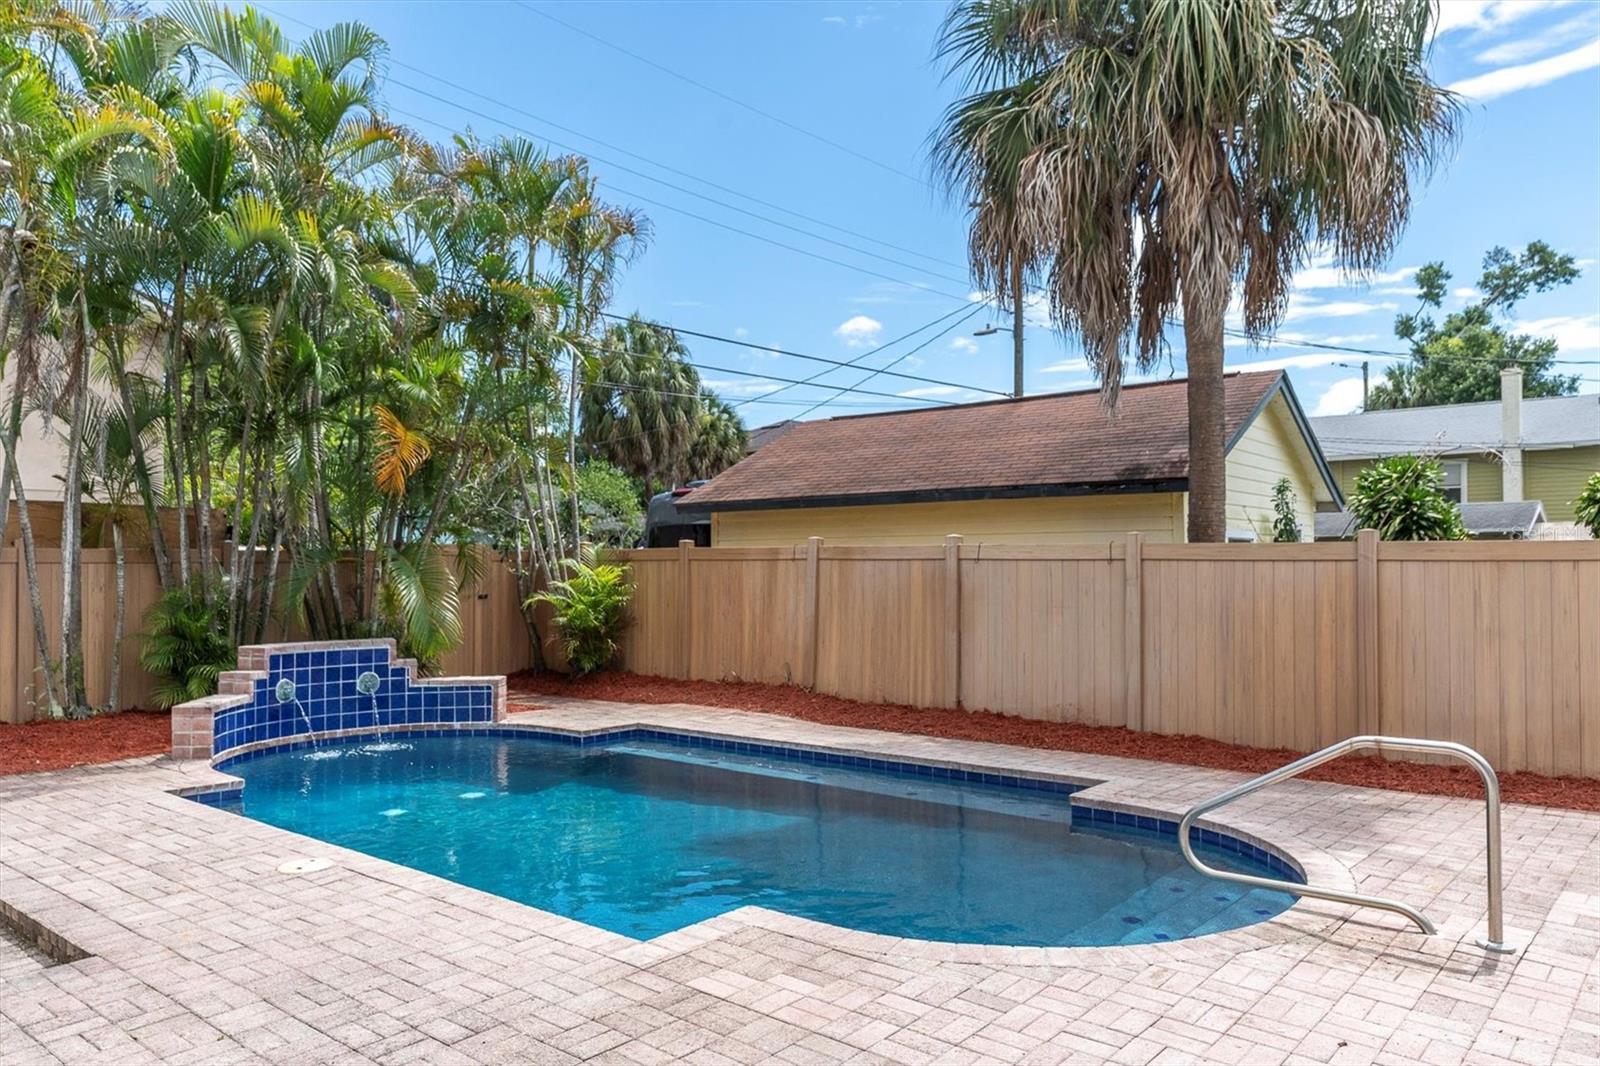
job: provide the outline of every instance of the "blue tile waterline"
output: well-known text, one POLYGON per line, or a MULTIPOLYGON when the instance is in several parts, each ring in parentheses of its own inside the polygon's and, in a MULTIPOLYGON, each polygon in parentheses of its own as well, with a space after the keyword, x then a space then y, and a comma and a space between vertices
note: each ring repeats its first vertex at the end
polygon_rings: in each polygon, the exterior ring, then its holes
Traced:
MULTIPOLYGON (((398 862, 642 940, 751 903, 851 928, 922 939, 1017 945, 1143 943, 1167 940, 1253 923, 1287 908, 1293 898, 1199 877, 1175 849, 1175 822, 1071 803, 1072 783, 642 728, 576 735, 510 727, 466 727, 397 733, 403 750, 376 752, 366 741, 322 742, 321 760, 302 747, 247 753, 221 763, 248 782, 241 797, 207 801, 276 825, 398 862)), ((1213 865, 1294 880, 1300 875, 1280 857, 1209 829, 1196 842, 1213 865)))

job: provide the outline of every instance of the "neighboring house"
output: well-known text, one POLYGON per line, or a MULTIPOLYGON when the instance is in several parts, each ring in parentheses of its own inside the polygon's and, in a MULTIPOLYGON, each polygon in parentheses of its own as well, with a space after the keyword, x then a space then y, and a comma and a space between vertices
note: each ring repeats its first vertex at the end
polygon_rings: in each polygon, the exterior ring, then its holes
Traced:
MULTIPOLYGON (((40 411, 29 411, 25 415, 15 448, 20 477, 29 506, 29 516, 37 548, 60 548, 62 541, 67 425, 59 416, 48 421, 40 411)), ((87 547, 110 547, 110 533, 104 528, 103 509, 86 496, 82 510, 84 542, 87 547)), ((149 544, 145 532, 147 524, 142 508, 136 501, 126 534, 131 548, 149 544)), ((0 535, 0 548, 12 547, 19 542, 20 525, 14 500, 0 535)), ((168 542, 176 546, 177 524, 175 508, 163 507, 157 512, 168 542)), ((0 411, 10 412, 14 360, 9 360, 4 378, 0 380, 0 411)), ((148 457, 155 477, 160 478, 162 461, 159 450, 151 449, 148 457)), ((198 524, 191 514, 189 523, 191 538, 197 535, 198 524)), ((220 511, 212 520, 221 523, 220 511)), ((107 398, 101 386, 102 400, 107 398)))
MULTIPOLYGON (((939 543, 947 534, 961 534, 971 542, 1037 544, 1104 541, 1137 530, 1153 541, 1176 542, 1186 539, 1188 473, 1186 382, 1176 380, 1125 387, 1114 412, 1105 409, 1098 390, 803 422, 678 502, 679 509, 710 513, 713 546, 792 545, 814 535, 844 545, 939 543)), ((1310 540, 1317 505, 1339 506, 1342 498, 1283 372, 1231 374, 1226 380, 1228 526, 1231 539, 1271 540, 1272 487, 1281 477, 1290 479, 1304 536, 1310 540)))
POLYGON ((779 422, 759 427, 748 432, 745 452, 747 456, 784 435, 794 428, 802 423, 795 420, 784 420, 779 422))
POLYGON ((1593 394, 1526 400, 1522 395, 1522 370, 1512 367, 1502 372, 1502 396, 1500 401, 1387 410, 1309 420, 1346 496, 1353 491, 1356 474, 1377 458, 1407 454, 1435 454, 1444 466, 1446 493, 1461 503, 1539 501, 1549 522, 1573 522, 1573 505, 1587 477, 1600 470, 1600 397, 1593 394))
MULTIPOLYGON (((1535 537, 1546 523, 1542 505, 1539 501, 1515 502, 1471 502, 1460 504, 1461 517, 1469 536, 1475 539, 1530 539, 1535 537)), ((1359 524, 1354 515, 1347 511, 1318 512, 1315 518, 1315 540, 1347 540, 1355 537, 1359 524)))

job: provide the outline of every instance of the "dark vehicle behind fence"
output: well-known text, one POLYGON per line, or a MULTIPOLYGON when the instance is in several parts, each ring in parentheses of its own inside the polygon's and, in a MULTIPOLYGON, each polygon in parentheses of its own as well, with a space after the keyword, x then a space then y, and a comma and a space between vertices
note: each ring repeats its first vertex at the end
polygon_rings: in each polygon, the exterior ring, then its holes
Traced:
POLYGON ((711 525, 709 513, 681 511, 677 504, 696 487, 706 484, 706 480, 695 480, 682 487, 655 495, 650 499, 647 510, 644 543, 646 548, 675 547, 681 540, 692 540, 696 546, 709 547, 711 540, 711 525))

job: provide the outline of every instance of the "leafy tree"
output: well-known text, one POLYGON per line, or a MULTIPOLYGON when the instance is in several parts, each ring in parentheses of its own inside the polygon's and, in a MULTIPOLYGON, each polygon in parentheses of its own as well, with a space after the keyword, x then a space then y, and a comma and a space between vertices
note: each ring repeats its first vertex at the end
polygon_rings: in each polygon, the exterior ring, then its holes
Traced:
POLYGON ((1394 333, 1412 344, 1411 362, 1387 368, 1384 380, 1372 389, 1366 408, 1382 409, 1491 401, 1501 397, 1500 370, 1519 365, 1524 371, 1523 392, 1532 398, 1575 394, 1580 378, 1558 374, 1553 368, 1558 349, 1555 340, 1509 332, 1509 316, 1516 303, 1532 292, 1543 292, 1569 284, 1580 274, 1573 256, 1559 254, 1543 241, 1534 241, 1518 256, 1499 246, 1486 253, 1477 287, 1480 298, 1436 323, 1431 312, 1440 310, 1452 276, 1440 261, 1426 264, 1416 274, 1420 300, 1419 310, 1397 317, 1394 333))
POLYGON ((1600 541, 1600 471, 1588 477, 1577 499, 1573 501, 1575 515, 1578 523, 1588 530, 1591 536, 1600 541))
POLYGON ((642 495, 638 482, 617 467, 603 460, 591 459, 579 468, 579 498, 582 511, 580 526, 584 541, 607 547, 627 548, 637 545, 644 527, 644 508, 641 502, 642 495))
POLYGON ((679 483, 686 478, 690 446, 700 428, 701 402, 699 376, 688 361, 689 352, 673 330, 634 316, 607 329, 590 366, 590 373, 582 388, 580 409, 581 441, 593 452, 639 480, 647 493, 679 483))
POLYGON ((1361 527, 1375 529, 1382 540, 1407 541, 1461 540, 1468 538, 1458 506, 1444 494, 1444 472, 1436 459, 1416 456, 1395 456, 1372 463, 1357 475, 1354 491, 1348 502, 1361 527))
POLYGON ((1456 109, 1453 97, 1430 80, 1426 57, 1435 8, 1430 0, 1239 0, 1229 3, 1130 3, 1125 0, 960 0, 946 22, 939 51, 961 71, 970 92, 948 112, 937 153, 966 199, 981 206, 968 245, 981 277, 999 278, 1037 248, 1054 323, 1078 336, 1109 402, 1114 402, 1128 364, 1149 369, 1166 351, 1165 326, 1181 306, 1188 377, 1190 491, 1189 540, 1219 541, 1225 538, 1223 322, 1238 282, 1245 330, 1252 338, 1268 337, 1285 309, 1294 270, 1311 247, 1328 247, 1339 261, 1359 271, 1384 261, 1407 219, 1413 174, 1437 159, 1448 143, 1456 109), (1015 223, 1007 221, 1005 197, 1014 197, 1015 223))
POLYGON ((1281 543, 1296 543, 1303 540, 1303 534, 1295 513, 1296 498, 1289 478, 1281 478, 1274 485, 1272 490, 1274 514, 1273 527, 1273 541, 1281 543))
POLYGON ((709 391, 702 389, 700 399, 701 410, 695 435, 690 445, 687 461, 689 479, 709 479, 743 459, 748 442, 748 434, 735 409, 709 391))

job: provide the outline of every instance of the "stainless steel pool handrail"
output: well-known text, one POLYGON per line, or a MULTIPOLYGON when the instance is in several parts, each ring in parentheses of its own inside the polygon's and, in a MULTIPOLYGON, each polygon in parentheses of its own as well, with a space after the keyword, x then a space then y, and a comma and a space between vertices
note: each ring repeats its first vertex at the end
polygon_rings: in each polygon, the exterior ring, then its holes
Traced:
POLYGON ((1359 750, 1389 751, 1448 755, 1468 763, 1477 770, 1485 786, 1488 895, 1487 938, 1476 940, 1478 946, 1495 953, 1514 953, 1516 949, 1503 942, 1500 795, 1497 775, 1490 763, 1479 752, 1456 742, 1366 735, 1348 738, 1256 778, 1192 807, 1182 818, 1178 832, 1179 847, 1190 866, 1203 875, 1243 885, 1389 911, 1404 916, 1430 936, 1438 932, 1432 922, 1413 907, 1395 900, 1222 870, 1205 864, 1195 855, 1190 839, 1191 830, 1200 817, 1272 784, 1286 780, 1322 764, 1359 750))

